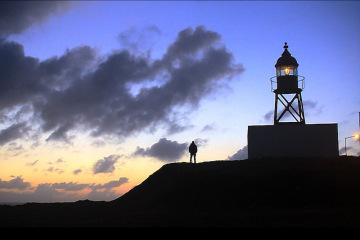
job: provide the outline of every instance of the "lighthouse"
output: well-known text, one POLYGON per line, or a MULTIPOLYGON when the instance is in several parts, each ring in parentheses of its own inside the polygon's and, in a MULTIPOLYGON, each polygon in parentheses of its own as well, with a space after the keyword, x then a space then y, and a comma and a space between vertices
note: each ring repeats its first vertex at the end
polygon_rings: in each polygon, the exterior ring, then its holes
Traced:
POLYGON ((305 117, 303 103, 301 94, 304 88, 304 77, 299 75, 298 74, 298 67, 299 65, 295 57, 292 56, 288 49, 287 43, 285 41, 284 50, 281 56, 277 61, 275 65, 276 71, 276 76, 271 78, 271 84, 273 93, 274 91, 275 97, 274 124, 281 124, 287 112, 291 117, 292 122, 300 124, 305 124, 305 117), (283 107, 279 113, 280 107, 283 107))
POLYGON ((296 58, 290 53, 288 44, 285 42, 282 53, 275 63, 275 76, 270 78, 271 85, 271 89, 274 94, 275 100, 274 106, 273 125, 254 125, 248 126, 248 159, 282 157, 336 157, 339 155, 338 144, 338 127, 337 123, 324 123, 310 124, 305 121, 305 111, 302 96, 305 86, 305 77, 299 75, 299 64, 296 58))

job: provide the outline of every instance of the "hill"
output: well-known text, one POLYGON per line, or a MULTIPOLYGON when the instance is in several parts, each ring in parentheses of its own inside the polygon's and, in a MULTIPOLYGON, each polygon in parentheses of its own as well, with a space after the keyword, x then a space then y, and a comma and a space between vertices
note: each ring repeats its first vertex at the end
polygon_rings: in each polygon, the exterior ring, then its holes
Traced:
POLYGON ((360 182, 360 157, 340 157, 335 159, 305 159, 301 158, 283 159, 266 159, 235 161, 215 161, 196 164, 182 163, 174 163, 165 165, 146 179, 144 182, 121 197, 111 202, 101 202, 81 201, 73 203, 41 204, 28 204, 21 206, 0 206, 1 226, 184 226, 226 226, 249 227, 317 227, 360 226, 360 221, 358 217, 360 212, 360 194, 358 190, 360 182))

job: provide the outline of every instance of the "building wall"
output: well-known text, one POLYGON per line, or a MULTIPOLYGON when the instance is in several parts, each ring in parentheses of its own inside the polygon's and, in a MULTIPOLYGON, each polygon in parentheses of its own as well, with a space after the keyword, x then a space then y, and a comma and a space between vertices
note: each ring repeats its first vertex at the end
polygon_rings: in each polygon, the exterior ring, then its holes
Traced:
POLYGON ((248 126, 248 149, 249 159, 253 158, 270 157, 312 157, 316 156, 333 157, 339 156, 338 141, 338 128, 337 124, 307 124, 303 125, 290 123, 292 124, 268 125, 248 126))

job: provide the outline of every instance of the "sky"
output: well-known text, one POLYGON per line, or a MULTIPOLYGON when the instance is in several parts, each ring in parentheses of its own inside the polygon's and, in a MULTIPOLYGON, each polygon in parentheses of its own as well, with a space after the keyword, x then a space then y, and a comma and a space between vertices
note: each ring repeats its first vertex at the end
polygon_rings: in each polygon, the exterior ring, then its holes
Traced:
MULTIPOLYGON (((0 202, 50 202, 83 200, 113 200, 140 183, 163 165, 172 162, 188 161, 187 147, 193 139, 198 145, 197 162, 247 158, 247 125, 273 124, 271 116, 274 106, 274 95, 271 91, 270 78, 275 75, 275 62, 282 54, 284 42, 288 42, 289 50, 299 63, 298 74, 305 77, 305 88, 302 94, 307 123, 339 123, 339 147, 343 148, 345 138, 359 131, 360 87, 359 75, 360 43, 360 3, 341 1, 276 1, 229 1, 158 1, 84 1, 35 2, 0 2, 0 202)), ((360 145, 351 138, 348 142, 348 154, 360 156, 360 145)))

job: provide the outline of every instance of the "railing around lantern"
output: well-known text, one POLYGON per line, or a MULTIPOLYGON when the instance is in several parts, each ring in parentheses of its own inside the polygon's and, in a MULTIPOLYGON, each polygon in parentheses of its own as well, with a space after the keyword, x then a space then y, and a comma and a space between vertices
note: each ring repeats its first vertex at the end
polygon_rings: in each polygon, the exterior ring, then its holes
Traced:
MULTIPOLYGON (((302 90, 305 88, 305 77, 299 75, 297 76, 298 78, 298 88, 302 90)), ((271 90, 273 91, 277 89, 277 76, 275 76, 270 78, 271 84, 271 90)))

